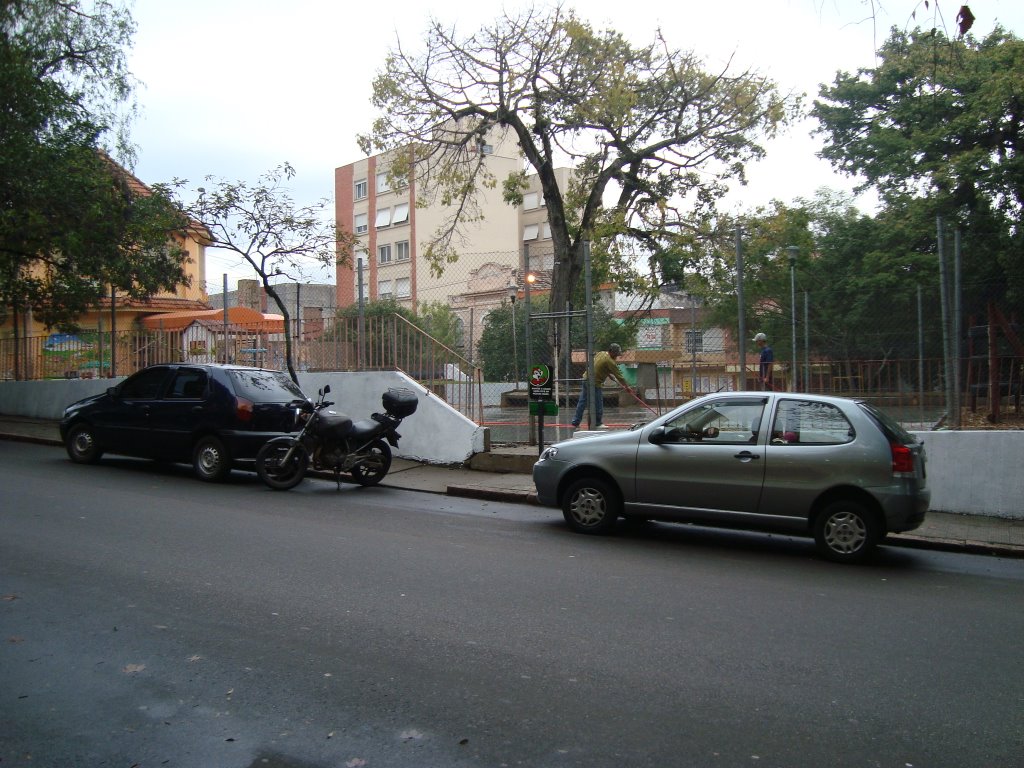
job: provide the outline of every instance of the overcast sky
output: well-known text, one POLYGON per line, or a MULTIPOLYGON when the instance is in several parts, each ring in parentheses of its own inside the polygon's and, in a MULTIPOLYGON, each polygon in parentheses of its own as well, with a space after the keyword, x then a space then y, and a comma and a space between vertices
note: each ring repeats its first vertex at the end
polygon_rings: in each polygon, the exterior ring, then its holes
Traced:
MULTIPOLYGON (((303 203, 333 197, 333 170, 362 157, 354 137, 368 130, 375 116, 370 102, 371 82, 397 38, 408 48, 421 40, 430 15, 469 34, 501 14, 527 5, 516 0, 503 4, 464 0, 443 0, 364 3, 316 0, 136 0, 132 12, 138 26, 129 66, 142 84, 138 96, 143 112, 132 133, 140 150, 135 172, 144 183, 166 182, 177 176, 198 185, 206 176, 254 183, 260 175, 286 161, 295 166, 294 197, 303 203)), ((872 67, 875 51, 892 27, 940 25, 952 34, 961 2, 910 0, 682 0, 591 0, 571 7, 597 27, 614 27, 636 44, 647 44, 660 28, 671 46, 696 52, 714 70, 731 58, 734 72, 751 67, 774 79, 782 90, 808 94, 808 105, 837 71, 872 67)), ((746 209, 778 199, 788 203, 823 186, 849 190, 852 184, 814 156, 821 143, 808 135, 814 124, 807 120, 767 146, 768 159, 748 169, 749 185, 732 193, 732 207, 746 209)), ((973 33, 981 37, 998 22, 1019 36, 1024 34, 1024 4, 1019 0, 975 0, 969 4, 977 19, 973 33)), ((235 258, 210 249, 207 260, 208 292, 220 293, 223 273, 229 273, 229 290, 238 278, 255 276, 235 258)), ((333 273, 313 276, 332 281, 333 273)))

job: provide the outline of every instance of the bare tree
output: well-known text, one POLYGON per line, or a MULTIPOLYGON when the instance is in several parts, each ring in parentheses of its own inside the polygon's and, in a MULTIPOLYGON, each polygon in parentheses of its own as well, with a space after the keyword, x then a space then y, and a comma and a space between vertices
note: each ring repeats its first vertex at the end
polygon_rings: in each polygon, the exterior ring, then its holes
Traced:
MULTIPOLYGON (((294 177, 295 172, 291 165, 285 163, 263 175, 255 185, 206 178, 211 188, 199 187, 197 200, 185 209, 187 214, 210 232, 211 239, 208 245, 234 252, 253 268, 267 293, 275 303, 284 318, 285 328, 289 327, 290 312, 270 279, 276 276, 302 272, 303 265, 312 262, 326 266, 345 262, 352 245, 352 236, 339 231, 324 217, 330 203, 325 198, 312 205, 296 206, 283 183, 294 177)), ((291 378, 297 381, 290 333, 286 333, 286 363, 291 378)))

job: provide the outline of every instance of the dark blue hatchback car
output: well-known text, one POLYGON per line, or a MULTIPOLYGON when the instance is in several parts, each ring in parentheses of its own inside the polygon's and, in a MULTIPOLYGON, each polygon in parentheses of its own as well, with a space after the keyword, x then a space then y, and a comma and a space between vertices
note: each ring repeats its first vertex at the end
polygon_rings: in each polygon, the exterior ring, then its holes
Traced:
POLYGON ((239 460, 253 459, 261 446, 271 438, 293 430, 297 405, 308 406, 308 399, 284 372, 227 365, 181 363, 154 365, 140 371, 103 393, 68 405, 59 428, 70 459, 79 463, 96 463, 105 452, 175 462, 191 462, 198 478, 212 482, 225 478, 239 460))

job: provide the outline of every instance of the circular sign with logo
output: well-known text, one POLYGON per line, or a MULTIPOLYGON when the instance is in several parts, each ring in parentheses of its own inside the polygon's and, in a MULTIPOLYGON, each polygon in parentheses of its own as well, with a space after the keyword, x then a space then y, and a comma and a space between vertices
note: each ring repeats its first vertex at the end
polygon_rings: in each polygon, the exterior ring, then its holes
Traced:
POLYGON ((543 364, 539 364, 532 367, 531 375, 529 384, 530 394, 530 398, 536 400, 551 400, 553 397, 553 389, 551 381, 551 375, 549 366, 543 364))

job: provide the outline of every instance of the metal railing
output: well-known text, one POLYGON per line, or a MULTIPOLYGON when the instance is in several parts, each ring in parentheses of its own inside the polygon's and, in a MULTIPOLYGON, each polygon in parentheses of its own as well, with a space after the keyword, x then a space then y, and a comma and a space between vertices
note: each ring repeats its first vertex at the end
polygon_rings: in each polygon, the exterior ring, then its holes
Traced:
MULTIPOLYGON (((174 331, 132 328, 115 332, 90 330, 19 338, 0 338, 0 380, 28 380, 113 377, 129 375, 151 364, 174 362, 199 363, 228 363, 281 370, 287 369, 284 335, 236 324, 227 326, 196 323, 185 329, 174 331)), ((483 421, 482 372, 478 366, 397 314, 360 320, 340 317, 316 333, 292 340, 295 369, 301 371, 395 370, 408 374, 476 423, 483 421)))
MULTIPOLYGON (((284 370, 286 366, 284 335, 242 325, 196 324, 177 331, 132 328, 115 332, 90 330, 24 338, 0 338, 0 379, 19 380, 110 377, 128 375, 149 365, 165 362, 228 363, 284 370)), ((303 371, 397 370, 407 373, 472 421, 485 424, 482 368, 396 314, 363 319, 340 317, 293 341, 295 370, 303 371)), ((909 420, 927 423, 943 415, 946 372, 942 358, 874 360, 813 360, 798 367, 795 386, 788 365, 777 363, 774 385, 778 389, 866 398, 906 414, 909 420)), ((701 355, 701 360, 678 357, 669 365, 658 364, 654 386, 640 387, 668 407, 704 393, 744 387, 733 355, 701 355)), ((979 397, 988 409, 988 390, 966 362, 958 377, 963 393, 961 403, 970 409, 978 408, 979 397)), ((1001 406, 1019 413, 1022 384, 1016 369, 1009 368, 1002 381, 1001 406)), ((575 378, 562 381, 561 393, 570 395, 566 406, 578 395, 579 381, 575 378)), ((745 387, 756 388, 755 363, 749 365, 745 387)))

